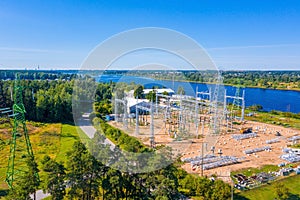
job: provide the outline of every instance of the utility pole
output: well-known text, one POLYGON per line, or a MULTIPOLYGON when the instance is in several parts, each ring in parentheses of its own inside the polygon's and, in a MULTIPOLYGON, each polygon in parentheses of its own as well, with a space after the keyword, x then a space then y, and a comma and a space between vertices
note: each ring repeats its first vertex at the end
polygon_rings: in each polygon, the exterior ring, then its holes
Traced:
MULTIPOLYGON (((201 175, 203 178, 204 166, 204 162, 203 164, 204 160, 204 141, 202 141, 202 154, 201 158, 202 156, 201 170, 201 175)), ((204 121, 202 121, 202 140, 204 140, 204 121)))
POLYGON ((151 107, 150 109, 152 110, 150 111, 151 113, 150 129, 150 144, 153 149, 155 147, 154 132, 154 121, 153 108, 153 104, 151 101, 151 107))
POLYGON ((115 98, 115 119, 117 123, 118 121, 117 117, 118 113, 117 111, 118 107, 117 104, 120 103, 123 105, 123 126, 126 130, 128 127, 128 120, 127 105, 127 101, 125 97, 124 98, 123 100, 115 98))
MULTIPOLYGON (((138 110, 146 111, 150 113, 151 116, 150 121, 150 144, 153 149, 155 146, 154 129, 154 115, 153 104, 151 101, 150 108, 143 106, 136 105, 136 115, 137 115, 136 117, 138 118, 138 112, 139 112, 138 110)), ((139 128, 138 120, 137 118, 136 129, 136 134, 138 134, 138 129, 139 131, 138 127, 139 128)))

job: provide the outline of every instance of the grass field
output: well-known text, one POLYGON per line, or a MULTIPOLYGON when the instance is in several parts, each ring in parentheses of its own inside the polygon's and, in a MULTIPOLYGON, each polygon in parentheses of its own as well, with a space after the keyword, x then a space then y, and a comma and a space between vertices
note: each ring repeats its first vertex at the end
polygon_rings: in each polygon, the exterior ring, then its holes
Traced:
MULTIPOLYGON (((245 117, 246 120, 256 121, 265 123, 270 124, 277 125, 285 127, 289 127, 297 129, 300 129, 300 119, 296 118, 293 117, 292 114, 288 113, 274 111, 272 112, 255 112, 258 114, 254 114, 256 115, 250 117, 248 116, 245 117)), ((246 113, 250 113, 252 111, 247 110, 246 113)))
MULTIPOLYGON (((48 124, 42 123, 28 122, 27 125, 30 139, 36 160, 40 169, 41 165, 41 161, 45 155, 49 155, 50 157, 54 158, 58 161, 65 163, 66 159, 66 153, 71 149, 74 142, 81 139, 84 143, 88 141, 88 137, 78 128, 72 125, 66 124, 48 124)), ((7 189, 7 185, 5 182, 6 171, 9 153, 9 142, 11 134, 11 130, 10 126, 5 125, 1 125, 0 130, 0 180, 0 195, 7 189)), ((45 175, 42 171, 39 174, 42 181, 43 181, 45 175)))
POLYGON ((252 168, 244 169, 232 172, 231 175, 240 174, 242 174, 249 177, 250 176, 254 175, 252 174, 257 174, 261 172, 266 172, 266 173, 274 171, 277 171, 281 168, 276 165, 266 165, 259 168, 252 168))
POLYGON ((300 175, 296 175, 294 176, 288 177, 278 181, 274 182, 271 184, 267 185, 247 191, 245 191, 238 193, 234 199, 241 199, 247 200, 245 199, 254 200, 274 200, 275 198, 275 193, 274 184, 277 182, 281 182, 288 188, 290 193, 289 200, 299 200, 300 198, 300 175))
POLYGON ((66 160, 66 153, 71 150, 72 147, 75 141, 80 140, 84 143, 88 141, 88 137, 86 136, 82 130, 77 127, 76 127, 72 125, 64 124, 63 123, 61 132, 60 141, 59 151, 56 155, 55 159, 59 162, 65 162, 66 160))
POLYGON ((300 144, 296 144, 291 146, 292 148, 296 148, 300 149, 300 144))

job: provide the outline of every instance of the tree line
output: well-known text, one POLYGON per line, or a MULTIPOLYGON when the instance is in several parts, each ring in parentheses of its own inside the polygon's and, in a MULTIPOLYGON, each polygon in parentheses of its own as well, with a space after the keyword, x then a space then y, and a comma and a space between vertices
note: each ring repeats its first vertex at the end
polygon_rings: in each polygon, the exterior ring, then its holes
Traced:
POLYGON ((20 79, 25 80, 59 80, 57 79, 64 80, 70 80, 75 78, 78 77, 77 72, 77 70, 64 70, 52 71, 32 70, 0 70, 0 80, 13 80, 17 77, 14 75, 18 74, 20 75, 20 79))
MULTIPOLYGON (((124 96, 124 92, 139 87, 139 86, 133 83, 129 84, 121 83, 98 83, 92 78, 88 76, 70 80, 20 80, 19 83, 23 90, 23 101, 26 111, 26 119, 31 121, 46 122, 73 122, 73 117, 80 117, 82 113, 74 113, 72 112, 83 107, 85 103, 80 101, 87 99, 91 101, 91 105, 93 105, 94 110, 98 117, 103 117, 108 114, 112 113, 113 104, 111 100, 116 97, 122 99, 124 96)), ((0 80, 0 108, 12 107, 13 103, 14 84, 14 80, 0 80)))
POLYGON ((236 86, 253 87, 267 88, 278 89, 300 89, 300 71, 220 71, 212 71, 183 71, 177 70, 179 71, 152 71, 150 74, 149 71, 136 71, 126 72, 130 75, 137 76, 143 76, 152 78, 157 79, 172 80, 177 81, 190 81, 202 83, 216 83, 218 75, 222 75, 223 83, 236 86))
MULTIPOLYGON (((69 122, 73 120, 72 115, 72 93, 73 81, 64 81, 60 80, 56 81, 40 80, 21 80, 20 85, 23 89, 23 101, 26 111, 26 119, 29 120, 43 122, 69 122)), ((6 81, 0 80, 0 108, 10 107, 11 108, 13 104, 14 86, 14 81, 6 81)))
MULTIPOLYGON (((51 194, 51 199, 60 200, 64 198, 88 200, 97 199, 107 200, 132 199, 154 199, 152 200, 185 199, 188 197, 195 196, 205 199, 219 200, 230 199, 231 189, 229 185, 220 180, 212 180, 207 178, 189 174, 180 168, 178 164, 171 164, 163 168, 143 173, 133 173, 117 169, 113 164, 109 166, 100 159, 99 156, 111 155, 109 159, 114 160, 120 154, 117 152, 112 153, 104 142, 104 136, 98 132, 89 144, 85 145, 79 141, 75 142, 71 150, 66 153, 66 163, 58 162, 46 155, 43 159, 41 163, 40 171, 46 172, 43 182, 40 182, 34 178, 32 170, 25 174, 16 185, 9 193, 7 198, 13 200, 25 199, 24 200, 30 199, 30 194, 34 193, 41 188, 46 192, 51 194)), ((165 157, 157 157, 148 165, 153 165, 162 161, 165 157)), ((28 160, 29 169, 37 168, 37 164, 28 160)), ((145 147, 138 147, 133 151, 146 151, 145 147)))

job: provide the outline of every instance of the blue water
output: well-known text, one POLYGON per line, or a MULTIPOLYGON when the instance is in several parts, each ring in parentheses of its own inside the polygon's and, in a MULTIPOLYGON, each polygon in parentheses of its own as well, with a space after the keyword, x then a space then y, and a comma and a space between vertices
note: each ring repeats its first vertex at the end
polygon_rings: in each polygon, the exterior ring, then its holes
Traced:
MULTIPOLYGON (((263 110, 268 111, 275 110, 287 112, 300 113, 300 92, 296 91, 280 90, 267 89, 253 88, 244 88, 245 92, 245 100, 246 107, 256 104, 259 104, 263 106, 263 110)), ((171 88, 176 92, 179 86, 183 87, 187 95, 195 96, 195 91, 198 86, 198 91, 208 91, 212 85, 203 84, 199 83, 193 83, 173 81, 157 80, 149 78, 129 76, 109 75, 103 75, 97 79, 98 82, 122 82, 129 83, 134 82, 137 84, 142 84, 146 88, 151 88, 154 86, 158 86, 162 87, 171 88)), ((231 86, 224 86, 227 92, 227 95, 235 96, 236 88, 231 86)))

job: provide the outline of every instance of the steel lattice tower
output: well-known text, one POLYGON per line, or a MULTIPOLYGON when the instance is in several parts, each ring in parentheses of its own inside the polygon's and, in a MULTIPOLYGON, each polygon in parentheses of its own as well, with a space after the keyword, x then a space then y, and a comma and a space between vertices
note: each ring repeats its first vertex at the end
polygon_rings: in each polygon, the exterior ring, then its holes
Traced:
MULTIPOLYGON (((238 84, 235 88, 236 88, 235 97, 232 104, 231 109, 231 118, 233 119, 235 116, 235 112, 234 114, 235 110, 234 112, 235 106, 238 109, 242 108, 243 110, 244 106, 244 91, 242 92, 242 96, 240 96, 242 86, 240 82, 240 81, 239 79, 238 84)), ((243 119, 243 115, 242 113, 242 117, 243 119)))
MULTIPOLYGON (((17 75, 14 84, 14 92, 13 117, 14 119, 12 136, 10 144, 10 152, 6 176, 6 181, 10 189, 14 187, 14 182, 20 177, 29 171, 26 161, 28 158, 34 161, 34 156, 27 129, 25 115, 26 111, 23 102, 23 95, 22 93, 23 89, 20 85, 19 78, 17 75)), ((34 174, 39 181, 39 176, 37 170, 34 174)))
MULTIPOLYGON (((234 108, 234 106, 239 107, 241 103, 241 100, 237 98, 234 98, 234 100, 232 104, 232 112, 234 108)), ((237 86, 236 87, 235 97, 240 97, 240 87, 242 86, 239 85, 237 86)))

